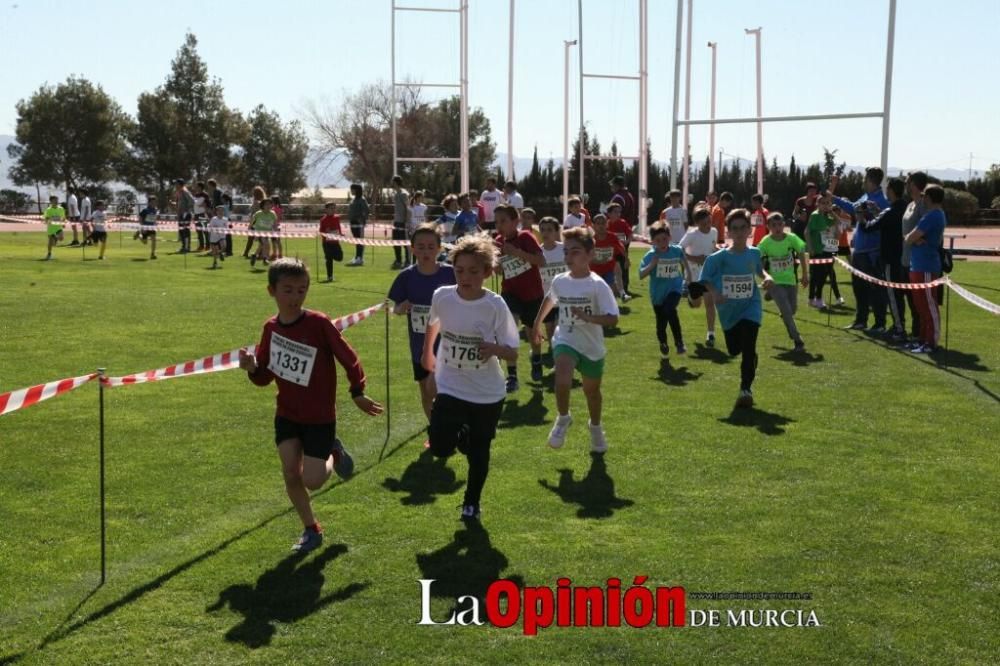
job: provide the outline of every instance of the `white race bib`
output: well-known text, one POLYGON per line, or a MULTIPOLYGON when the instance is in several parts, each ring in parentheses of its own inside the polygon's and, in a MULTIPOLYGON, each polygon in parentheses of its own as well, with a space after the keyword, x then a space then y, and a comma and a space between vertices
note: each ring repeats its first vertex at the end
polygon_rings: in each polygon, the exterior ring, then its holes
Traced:
POLYGON ((268 369, 276 376, 287 381, 303 386, 308 386, 317 351, 315 347, 297 342, 280 335, 276 332, 272 332, 270 343, 270 351, 268 369))
POLYGON ((461 370, 477 370, 484 366, 486 362, 479 356, 479 346, 483 341, 482 337, 460 335, 449 332, 441 332, 441 343, 438 358, 447 366, 461 370))
POLYGON ((821 239, 822 237, 823 248, 825 252, 833 253, 837 253, 839 249, 839 240, 837 234, 831 228, 822 232, 821 239))
POLYGON ((753 294, 754 284, 753 274, 746 274, 744 275, 726 275, 722 277, 722 287, 723 294, 727 299, 734 300, 742 300, 751 298, 753 294))
POLYGON ((791 255, 786 255, 786 257, 780 258, 769 258, 770 270, 773 273, 777 273, 793 269, 794 267, 794 260, 791 255))
POLYGON ((621 243, 625 245, 628 239, 628 235, 626 233, 622 232, 616 232, 615 236, 616 235, 621 243))
POLYGON ((759 213, 752 213, 751 216, 751 226, 757 227, 763 225, 766 221, 763 215, 759 213))
POLYGON ((678 278, 682 276, 682 271, 679 259, 660 259, 656 266, 656 272, 655 274, 657 278, 666 278, 670 279, 674 278, 678 278))
POLYGON ((614 255, 614 249, 611 247, 594 247, 594 264, 602 264, 610 262, 614 255))
POLYGON ((565 263, 551 263, 553 264, 548 264, 541 269, 543 280, 545 285, 551 285, 552 280, 558 275, 567 271, 567 267, 565 263))
POLYGON ((561 330, 568 333, 573 331, 575 326, 583 322, 573 314, 572 309, 579 308, 586 314, 594 314, 594 303, 590 297, 582 297, 560 296, 558 304, 559 310, 558 321, 558 325, 561 330))
POLYGON ((421 334, 425 333, 430 311, 430 305, 421 305, 411 304, 411 309, 409 315, 412 333, 421 334))
POLYGON ((504 279, 511 279, 526 272, 531 269, 531 264, 518 257, 507 255, 502 255, 500 259, 503 273, 504 279))

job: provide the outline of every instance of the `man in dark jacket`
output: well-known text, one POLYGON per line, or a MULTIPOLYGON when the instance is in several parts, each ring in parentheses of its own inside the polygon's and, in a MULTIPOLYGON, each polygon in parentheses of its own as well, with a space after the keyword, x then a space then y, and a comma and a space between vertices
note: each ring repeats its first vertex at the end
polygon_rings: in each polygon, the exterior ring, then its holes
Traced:
MULTIPOLYGON (((872 220, 861 222, 867 232, 878 232, 880 241, 879 262, 879 277, 887 281, 899 283, 908 282, 903 273, 901 261, 903 246, 902 219, 908 205, 903 198, 905 186, 903 179, 891 178, 886 188, 886 195, 890 205, 872 220)), ((897 342, 905 338, 905 290, 888 288, 888 302, 893 321, 890 337, 897 342)))

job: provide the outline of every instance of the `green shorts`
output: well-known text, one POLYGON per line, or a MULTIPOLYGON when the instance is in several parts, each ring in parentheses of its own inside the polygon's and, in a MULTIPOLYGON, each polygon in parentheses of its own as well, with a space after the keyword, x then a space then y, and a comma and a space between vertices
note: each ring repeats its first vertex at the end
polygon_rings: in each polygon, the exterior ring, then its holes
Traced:
POLYGON ((561 355, 568 355, 573 357, 575 361, 575 368, 579 371, 582 376, 592 379, 601 379, 603 375, 605 359, 593 360, 583 355, 573 348, 567 345, 559 344, 553 348, 552 354, 554 359, 561 355))

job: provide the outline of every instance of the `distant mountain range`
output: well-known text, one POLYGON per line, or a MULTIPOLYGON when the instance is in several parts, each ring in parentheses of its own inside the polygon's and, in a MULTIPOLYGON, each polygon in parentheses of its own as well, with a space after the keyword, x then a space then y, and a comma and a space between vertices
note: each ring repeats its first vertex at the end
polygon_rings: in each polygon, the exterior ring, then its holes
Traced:
MULTIPOLYGON (((345 186, 349 183, 343 176, 344 160, 338 160, 331 164, 323 162, 307 167, 306 178, 309 186, 345 186)), ((7 153, 7 146, 14 141, 14 136, 0 135, 0 189, 11 189, 34 194, 34 188, 16 186, 9 180, 8 173, 12 162, 7 153)), ((958 169, 932 169, 927 172, 932 176, 944 180, 966 180, 969 171, 958 169)), ((515 158, 513 162, 515 174, 519 179, 531 171, 532 158, 515 158)), ((504 153, 497 153, 496 164, 505 168, 508 156, 504 153)), ((893 175, 911 170, 905 168, 889 167, 889 174, 893 175)), ((848 171, 863 171, 865 167, 848 165, 848 171)), ((740 159, 739 162, 742 167, 752 164, 752 160, 740 159)), ((984 172, 973 170, 973 177, 981 177, 984 172)), ((543 169, 549 158, 539 158, 543 169)), ((553 160, 557 168, 562 162, 561 157, 553 160)), ((42 186, 43 197, 50 188, 42 186)), ((308 164, 312 164, 315 160, 311 153, 308 164)), ((655 160, 661 166, 666 166, 667 162, 655 160)), ((732 164, 735 160, 726 160, 725 164, 732 164)))

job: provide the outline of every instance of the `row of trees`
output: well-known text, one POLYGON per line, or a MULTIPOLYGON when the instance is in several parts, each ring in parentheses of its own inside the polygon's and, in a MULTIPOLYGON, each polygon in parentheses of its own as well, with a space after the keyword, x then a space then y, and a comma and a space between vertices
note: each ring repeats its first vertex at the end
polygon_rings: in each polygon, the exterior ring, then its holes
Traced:
POLYGON ((304 168, 309 147, 306 135, 298 121, 285 122, 275 113, 261 105, 244 115, 226 105, 220 80, 209 77, 207 66, 197 53, 197 38, 189 32, 171 64, 171 70, 162 86, 138 96, 136 117, 131 117, 99 86, 83 78, 71 77, 61 84, 44 86, 17 105, 16 142, 7 148, 14 162, 9 175, 17 185, 50 184, 72 190, 80 187, 101 192, 107 182, 121 181, 141 191, 156 190, 163 197, 176 177, 192 180, 213 178, 244 193, 260 183, 269 191, 287 195, 305 186, 304 168))

